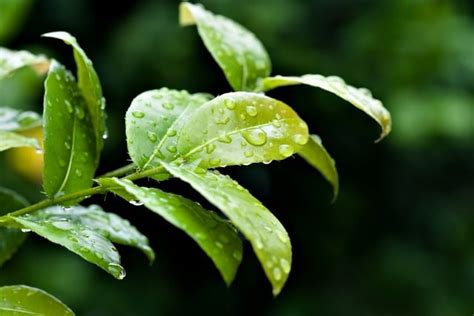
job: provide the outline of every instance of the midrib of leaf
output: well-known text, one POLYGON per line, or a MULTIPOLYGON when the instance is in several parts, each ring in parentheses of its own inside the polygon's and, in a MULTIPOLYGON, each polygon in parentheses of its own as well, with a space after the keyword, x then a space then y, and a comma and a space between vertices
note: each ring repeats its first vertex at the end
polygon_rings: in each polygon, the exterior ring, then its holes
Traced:
POLYGON ((167 130, 165 133, 165 134, 158 144, 150 157, 144 165, 143 168, 144 169, 151 163, 161 149, 162 145, 163 145, 165 140, 168 139, 168 136, 166 132, 171 129, 174 128, 179 120, 189 111, 190 105, 188 105, 185 109, 177 118, 167 130))
MULTIPOLYGON (((218 136, 213 138, 202 144, 196 147, 184 155, 183 154, 183 158, 186 158, 198 151, 202 148, 215 141, 223 137, 233 135, 237 133, 240 133, 245 131, 254 129, 264 127, 271 125, 273 125, 274 120, 273 122, 268 122, 264 124, 261 124, 247 127, 242 129, 238 129, 218 136)), ((278 122, 283 122, 295 120, 294 118, 286 118, 278 120, 278 122)))
POLYGON ((0 307, 0 311, 5 311, 10 312, 21 313, 29 315, 34 315, 45 316, 44 314, 40 314, 35 312, 26 311, 21 309, 12 308, 0 307))
POLYGON ((70 155, 68 165, 68 167, 62 183, 61 185, 55 194, 62 191, 65 186, 72 168, 72 162, 74 155, 74 151, 76 139, 75 137, 76 131, 76 126, 77 122, 76 113, 74 113, 73 121, 74 119, 73 126, 72 137, 70 155))

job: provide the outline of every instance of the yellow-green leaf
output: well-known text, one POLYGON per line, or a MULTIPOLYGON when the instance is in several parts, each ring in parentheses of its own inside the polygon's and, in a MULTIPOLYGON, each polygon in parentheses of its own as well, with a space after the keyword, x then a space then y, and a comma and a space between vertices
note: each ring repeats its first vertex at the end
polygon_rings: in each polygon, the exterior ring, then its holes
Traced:
POLYGON ((265 272, 273 287, 273 294, 278 295, 282 289, 287 279, 291 269, 292 253, 290 240, 284 227, 273 214, 245 189, 232 179, 215 171, 206 171, 199 168, 195 171, 194 167, 186 165, 175 165, 163 162, 162 165, 173 175, 188 183, 208 200, 222 211, 250 242, 265 272))
POLYGON ((40 147, 38 141, 34 138, 23 136, 17 133, 5 131, 0 131, 0 152, 11 148, 20 147, 34 147, 38 149, 39 151, 40 147))
POLYGON ((264 47, 255 35, 239 24, 225 17, 214 14, 204 9, 203 5, 197 5, 185 2, 180 5, 180 23, 184 26, 196 24, 198 29, 199 34, 208 50, 219 65, 234 90, 239 91, 252 91, 256 89, 258 84, 258 80, 268 76, 271 70, 271 64, 269 56, 264 47))
POLYGON ((351 103, 356 107, 364 112, 374 119, 382 128, 382 132, 378 140, 380 140, 386 136, 391 130, 391 118, 390 114, 385 108, 380 100, 374 98, 369 90, 365 88, 356 88, 347 84, 340 77, 334 76, 325 77, 321 75, 308 74, 299 77, 293 76, 277 76, 265 78, 262 82, 264 91, 267 91, 282 86, 305 84, 310 86, 317 87, 332 93, 351 103))

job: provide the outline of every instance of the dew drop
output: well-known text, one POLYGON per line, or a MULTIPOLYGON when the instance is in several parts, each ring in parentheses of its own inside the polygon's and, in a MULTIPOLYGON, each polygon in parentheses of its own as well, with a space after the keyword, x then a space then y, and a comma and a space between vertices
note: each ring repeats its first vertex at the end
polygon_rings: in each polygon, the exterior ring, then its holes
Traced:
POLYGON ((67 109, 68 113, 72 114, 74 111, 72 104, 67 100, 64 101, 67 109))
POLYGON ((210 154, 216 149, 216 145, 212 143, 208 144, 205 148, 207 153, 210 154))
POLYGON ((166 135, 170 137, 172 137, 176 135, 177 134, 176 130, 170 129, 168 131, 167 129, 166 135))
POLYGON ((366 97, 370 97, 371 99, 372 95, 372 94, 370 90, 366 88, 359 88, 358 91, 363 95, 366 97))
POLYGON ((290 272, 291 267, 289 263, 286 259, 282 258, 280 260, 280 265, 282 268, 284 273, 287 274, 290 272))
POLYGON ((248 158, 252 157, 254 154, 254 152, 252 151, 245 151, 244 154, 245 157, 248 158))
POLYGON ((31 232, 31 229, 27 229, 25 228, 20 230, 22 231, 20 232, 26 233, 31 232))
POLYGON ((228 117, 222 117, 224 118, 220 118, 215 120, 216 124, 221 125, 226 125, 230 120, 230 118, 228 117))
POLYGON ((235 107, 235 102, 232 100, 225 100, 224 103, 226 107, 230 110, 233 110, 235 107))
POLYGON ((301 145, 305 145, 308 140, 308 139, 305 135, 299 134, 297 134, 293 136, 293 140, 296 144, 301 145))
POLYGON ((214 158, 209 160, 209 164, 212 166, 218 166, 221 162, 221 160, 217 158, 214 158))
POLYGON ((282 274, 280 268, 276 267, 273 270, 273 276, 276 281, 277 281, 281 280, 282 276, 282 274))
POLYGON ((151 131, 148 131, 147 134, 148 139, 153 143, 155 143, 157 140, 158 139, 156 133, 151 131))
POLYGON ((170 145, 165 148, 171 153, 176 153, 177 151, 177 147, 174 145, 170 145))
POLYGON ((218 248, 223 249, 223 244, 221 242, 217 241, 216 240, 215 244, 218 248))
POLYGON ((258 112, 257 108, 254 106, 247 106, 246 109, 247 114, 252 117, 253 117, 257 116, 258 112))
POLYGON ((232 138, 228 135, 223 135, 217 139, 219 142, 228 144, 232 142, 232 138))
POLYGON ((290 157, 294 152, 293 146, 286 144, 281 144, 278 149, 280 154, 284 157, 290 157))
POLYGON ((129 203, 135 206, 140 206, 144 204, 142 201, 136 200, 130 200, 129 203))
POLYGON ((288 238, 286 234, 281 231, 277 231, 277 235, 281 242, 282 241, 283 243, 287 243, 288 242, 288 238))
POLYGON ((264 246, 263 245, 262 241, 260 239, 256 239, 255 242, 255 244, 256 248, 260 250, 263 249, 264 246))
POLYGON ((133 111, 132 114, 135 118, 139 118, 139 119, 144 117, 145 115, 145 113, 140 111, 133 111))
POLYGON ((242 132, 242 135, 247 142, 255 146, 261 146, 265 144, 267 140, 267 136, 265 132, 263 130, 259 129, 255 129, 251 130, 242 132))
POLYGON ((163 102, 162 107, 168 110, 172 110, 174 107, 174 105, 170 103, 164 103, 163 102))
POLYGON ((59 229, 64 230, 68 230, 74 227, 74 225, 68 221, 64 220, 62 221, 55 221, 51 223, 53 226, 59 229))
POLYGON ((272 123, 272 125, 278 128, 282 127, 281 126, 281 125, 280 121, 276 120, 273 120, 272 123))
POLYGON ((82 171, 79 169, 75 169, 75 173, 77 177, 81 177, 82 175, 82 171))
POLYGON ((65 167, 66 166, 66 162, 62 159, 59 159, 59 164, 61 167, 65 167))
POLYGON ((242 260, 242 253, 239 251, 234 251, 232 255, 235 259, 239 261, 242 260))
POLYGON ((120 280, 124 279, 126 275, 126 273, 123 267, 118 264, 114 263, 109 263, 107 269, 109 272, 115 276, 120 280))
POLYGON ((69 150, 71 149, 71 144, 70 143, 66 141, 64 144, 65 148, 69 150))
POLYGON ((85 117, 85 113, 83 107, 81 106, 77 106, 76 109, 76 114, 77 118, 81 120, 85 117))

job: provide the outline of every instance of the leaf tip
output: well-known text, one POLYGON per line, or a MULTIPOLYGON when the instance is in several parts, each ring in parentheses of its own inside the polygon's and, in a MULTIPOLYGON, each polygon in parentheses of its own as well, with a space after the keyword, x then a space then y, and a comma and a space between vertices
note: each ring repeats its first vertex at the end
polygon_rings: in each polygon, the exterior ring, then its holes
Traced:
POLYGON ((191 11, 191 8, 192 4, 188 2, 181 2, 179 6, 179 22, 181 26, 187 26, 195 24, 195 20, 194 16, 191 11))

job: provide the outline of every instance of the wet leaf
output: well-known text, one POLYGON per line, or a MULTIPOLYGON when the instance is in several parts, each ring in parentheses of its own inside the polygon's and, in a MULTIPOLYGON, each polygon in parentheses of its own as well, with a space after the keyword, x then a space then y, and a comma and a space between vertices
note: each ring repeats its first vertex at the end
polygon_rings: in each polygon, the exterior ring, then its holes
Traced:
POLYGON ((75 206, 69 209, 65 209, 59 206, 55 206, 44 209, 34 214, 37 218, 41 218, 43 222, 65 222, 76 225, 83 226, 103 236, 114 243, 134 247, 140 249, 148 258, 152 263, 155 255, 149 244, 148 239, 126 220, 115 214, 106 212, 99 205, 91 205, 87 207, 79 206, 75 206))
POLYGON ((0 287, 0 314, 5 316, 35 315, 40 316, 50 315, 59 316, 73 316, 74 314, 69 308, 56 298, 42 290, 24 285, 14 285, 12 286, 6 286, 0 287))
POLYGON ((321 140, 319 136, 315 135, 311 135, 307 143, 298 153, 302 157, 312 166, 320 172, 333 187, 333 199, 334 201, 337 197, 339 189, 339 182, 337 170, 334 161, 323 145, 321 140))
POLYGON ((225 17, 214 14, 204 9, 203 5, 197 5, 189 3, 182 3, 180 6, 180 21, 181 25, 186 26, 196 24, 198 29, 199 34, 208 50, 219 65, 233 89, 237 91, 254 91, 257 87, 259 79, 267 77, 270 73, 271 69, 271 63, 267 52, 255 35, 239 24, 225 17))
POLYGON ((18 133, 3 131, 0 130, 0 152, 11 148, 20 147, 34 147, 39 150, 40 148, 38 141, 34 138, 30 137, 26 137, 19 134, 18 133))
POLYGON ((230 178, 215 171, 205 171, 201 169, 194 171, 193 167, 185 165, 178 166, 163 162, 163 166, 173 175, 188 183, 208 200, 222 211, 243 234, 250 242, 265 272, 273 287, 273 294, 278 296, 286 281, 291 268, 292 257, 291 244, 286 230, 274 215, 244 188, 230 178))
POLYGON ((297 152, 308 140, 308 131, 307 126, 289 106, 279 101, 260 94, 244 92, 236 92, 222 95, 201 106, 189 116, 180 133, 178 140, 178 153, 188 161, 199 160, 201 168, 213 168, 231 165, 239 165, 285 159, 297 152))
POLYGON ((381 126, 382 130, 381 137, 377 140, 380 140, 390 133, 391 129, 391 117, 389 112, 384 107, 381 101, 374 98, 369 90, 364 88, 356 88, 346 84, 340 77, 332 76, 326 77, 319 75, 304 75, 300 77, 288 76, 278 76, 266 78, 262 81, 264 90, 267 91, 278 87, 291 85, 304 84, 311 86, 320 88, 336 95, 349 102, 370 116, 381 126))
POLYGON ((103 147, 103 139, 106 138, 106 127, 105 122, 106 116, 105 109, 106 103, 103 97, 101 85, 97 74, 93 66, 93 64, 84 51, 79 45, 76 38, 65 32, 52 32, 41 35, 44 37, 54 38, 59 39, 72 46, 77 69, 78 87, 85 101, 90 117, 95 137, 97 156, 97 161, 98 163, 99 154, 103 147))
POLYGON ((8 216, 8 222, 3 222, 2 225, 18 228, 34 232, 52 242, 60 245, 77 254, 87 261, 93 263, 106 271, 118 279, 123 279, 125 276, 125 271, 120 264, 120 257, 114 245, 95 227, 89 227, 84 225, 80 219, 73 220, 69 212, 74 212, 72 208, 61 215, 57 208, 53 207, 27 214, 17 217, 8 216))
POLYGON ((211 211, 206 210, 198 204, 181 196, 165 192, 155 188, 150 188, 140 187, 127 180, 123 180, 115 178, 97 180, 109 190, 121 196, 128 200, 130 195, 134 196, 136 201, 144 204, 147 208, 161 216, 175 226, 182 230, 198 243, 199 245, 212 260, 220 272, 226 283, 230 284, 234 278, 242 258, 242 245, 239 237, 233 226, 211 211))
MULTIPOLYGON (((8 228, 0 227, 0 266, 4 264, 8 260, 9 260, 22 244, 26 238, 26 234, 16 229, 12 229, 8 228)), ((28 202, 22 197, 13 191, 0 187, 0 216, 16 210, 27 206, 28 202)), ((0 302, 1 305, 1 299, 0 302)))
POLYGON ((10 75, 14 72, 24 67, 31 67, 40 75, 45 74, 48 70, 49 62, 47 58, 41 55, 35 55, 27 51, 15 51, 0 47, 0 79, 4 78, 10 75))
POLYGON ((61 65, 53 60, 45 84, 44 111, 44 170, 43 183, 45 191, 50 198, 57 197, 62 195, 91 187, 96 167, 96 151, 93 132, 90 127, 90 118, 73 76, 61 65))
POLYGON ((42 122, 40 115, 34 112, 30 111, 19 111, 19 110, 7 107, 0 107, 0 131, 21 131, 26 130, 40 126, 42 122))
MULTIPOLYGON (((129 154, 135 164, 141 169, 147 169, 159 166, 161 160, 169 161, 174 160, 177 154, 177 144, 178 132, 191 113, 204 103, 209 100, 209 95, 203 94, 190 94, 185 91, 170 90, 165 88, 145 92, 137 96, 132 102, 126 114, 126 127, 127 143, 129 154)), ((166 177, 166 171, 161 177, 166 177)))

